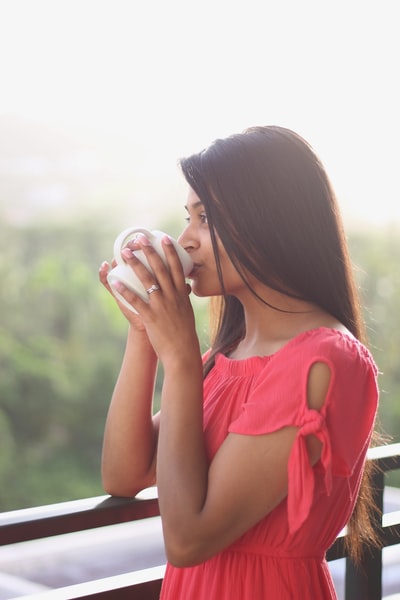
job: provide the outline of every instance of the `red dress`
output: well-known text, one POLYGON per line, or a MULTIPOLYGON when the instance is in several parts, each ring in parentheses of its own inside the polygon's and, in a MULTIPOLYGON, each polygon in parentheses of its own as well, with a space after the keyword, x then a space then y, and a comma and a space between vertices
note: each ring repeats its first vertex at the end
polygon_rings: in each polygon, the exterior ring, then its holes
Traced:
POLYGON ((324 555, 349 519, 356 500, 365 458, 376 414, 378 398, 377 369, 369 352, 360 342, 350 336, 333 329, 319 328, 301 334, 287 343, 281 350, 270 356, 233 360, 217 354, 215 366, 204 381, 204 432, 210 462, 229 432, 248 435, 266 434, 287 426, 297 426, 298 431, 288 463, 288 495, 277 507, 233 544, 204 563, 191 568, 176 568, 168 564, 160 598, 164 600, 333 600, 336 595, 324 555), (307 375, 312 364, 318 361, 326 363, 331 369, 330 387, 321 412, 308 408, 306 397, 307 375), (322 456, 313 468, 309 463, 305 437, 313 433, 322 443, 322 456))

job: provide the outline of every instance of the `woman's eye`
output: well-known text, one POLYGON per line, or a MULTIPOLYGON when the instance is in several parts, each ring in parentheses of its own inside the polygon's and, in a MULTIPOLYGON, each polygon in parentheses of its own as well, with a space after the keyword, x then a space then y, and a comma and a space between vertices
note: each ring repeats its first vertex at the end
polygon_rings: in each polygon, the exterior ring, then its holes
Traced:
MULTIPOLYGON (((208 221, 206 213, 200 213, 198 217, 199 220, 201 224, 208 224, 208 221)), ((188 224, 190 224, 191 220, 191 218, 192 217, 189 216, 185 217, 185 222, 188 224)))

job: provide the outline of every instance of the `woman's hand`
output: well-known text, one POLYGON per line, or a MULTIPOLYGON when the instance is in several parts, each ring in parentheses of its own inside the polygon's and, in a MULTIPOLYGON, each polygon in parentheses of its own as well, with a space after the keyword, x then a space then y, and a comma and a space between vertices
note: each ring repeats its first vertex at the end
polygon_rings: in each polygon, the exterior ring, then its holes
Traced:
POLYGON ((142 320, 137 314, 130 310, 117 299, 112 292, 112 291, 107 279, 107 276, 111 268, 113 268, 117 265, 114 258, 111 265, 105 260, 101 265, 99 269, 99 279, 102 284, 106 289, 113 297, 117 303, 121 311, 133 328, 140 332, 145 333, 145 328, 143 324, 142 320))
POLYGON ((140 236, 133 241, 121 252, 125 261, 134 271, 141 281, 146 290, 150 290, 153 286, 157 286, 155 290, 149 293, 147 303, 124 286, 119 286, 118 291, 125 299, 138 312, 140 320, 146 331, 151 343, 159 358, 164 364, 170 360, 176 360, 195 352, 196 361, 200 353, 199 344, 195 328, 195 322, 193 310, 189 297, 190 286, 186 283, 181 263, 175 249, 168 236, 163 237, 162 243, 167 262, 166 266, 149 241, 145 236, 140 236), (138 260, 132 251, 141 249, 151 266, 154 275, 138 260))
MULTIPOLYGON (((107 280, 108 271, 117 264, 114 260, 111 266, 108 262, 103 262, 99 270, 100 281, 117 303, 121 311, 130 324, 124 356, 118 378, 116 382, 106 421, 103 444, 102 461, 102 475, 103 487, 108 494, 119 496, 133 496, 139 491, 154 484, 156 475, 156 458, 159 416, 154 417, 152 404, 157 368, 157 357, 147 335, 142 318, 124 305, 115 298, 107 280)), ((132 255, 129 249, 127 254, 132 255)))

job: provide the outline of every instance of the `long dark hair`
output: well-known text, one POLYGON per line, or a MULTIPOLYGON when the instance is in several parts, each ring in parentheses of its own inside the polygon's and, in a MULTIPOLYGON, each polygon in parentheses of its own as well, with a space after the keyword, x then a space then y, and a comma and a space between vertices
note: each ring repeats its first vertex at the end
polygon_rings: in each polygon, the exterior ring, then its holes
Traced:
MULTIPOLYGON (((357 338, 366 343, 359 302, 340 213, 334 192, 323 165, 309 144, 299 135, 288 129, 275 126, 250 128, 239 134, 217 140, 206 149, 181 161, 181 168, 188 183, 204 204, 223 294, 213 303, 219 305, 214 317, 215 333, 210 354, 205 364, 205 377, 214 364, 215 355, 220 352, 228 354, 245 335, 245 323, 242 305, 236 298, 225 294, 217 243, 218 236, 231 260, 251 290, 245 272, 250 273, 269 287, 293 297, 312 302, 336 318, 357 338)), ((370 501, 368 475, 366 471, 357 507, 349 525, 349 540, 354 558, 359 557, 362 541, 375 539, 366 507, 370 501)))

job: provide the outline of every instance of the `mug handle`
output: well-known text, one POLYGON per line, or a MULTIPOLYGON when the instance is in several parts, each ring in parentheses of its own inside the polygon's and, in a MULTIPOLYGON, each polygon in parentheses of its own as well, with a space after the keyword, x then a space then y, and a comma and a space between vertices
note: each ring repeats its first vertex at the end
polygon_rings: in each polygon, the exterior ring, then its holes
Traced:
POLYGON ((113 252, 117 264, 126 264, 121 255, 121 252, 124 247, 129 239, 132 235, 138 233, 142 233, 148 237, 149 239, 153 239, 153 235, 152 232, 145 228, 141 227, 131 227, 121 232, 117 237, 114 243, 113 252))

